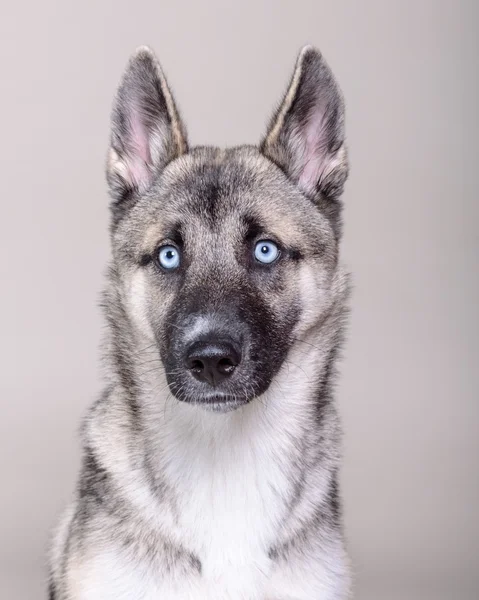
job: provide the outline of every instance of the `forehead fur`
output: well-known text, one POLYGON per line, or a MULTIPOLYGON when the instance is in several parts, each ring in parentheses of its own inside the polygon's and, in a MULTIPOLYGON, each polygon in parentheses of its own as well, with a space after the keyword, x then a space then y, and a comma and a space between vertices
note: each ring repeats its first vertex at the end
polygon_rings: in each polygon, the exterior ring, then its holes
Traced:
POLYGON ((233 239, 242 227, 253 226, 261 234, 273 236, 286 245, 299 248, 308 254, 335 254, 336 245, 331 225, 325 215, 291 183, 282 170, 264 156, 254 147, 245 146, 226 150, 209 147, 200 147, 170 163, 148 190, 122 219, 113 237, 115 246, 135 255, 151 251, 176 228, 181 228, 183 234, 194 236, 196 231, 208 229, 212 232, 225 233, 233 239))

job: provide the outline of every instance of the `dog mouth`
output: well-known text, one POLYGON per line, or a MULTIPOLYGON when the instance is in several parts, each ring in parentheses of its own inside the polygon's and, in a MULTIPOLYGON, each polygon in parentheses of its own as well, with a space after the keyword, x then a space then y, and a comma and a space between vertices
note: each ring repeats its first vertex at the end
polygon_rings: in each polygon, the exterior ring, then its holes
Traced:
POLYGON ((243 395, 243 396, 219 393, 215 393, 213 394, 209 394, 199 395, 192 400, 186 400, 191 404, 199 406, 207 410, 220 413, 233 411, 247 404, 253 400, 253 398, 249 398, 243 395))
POLYGON ((171 392, 178 401, 187 404, 199 407, 212 412, 229 412, 248 404, 254 400, 257 395, 249 393, 244 389, 232 390, 210 389, 203 390, 197 388, 202 386, 193 385, 193 387, 174 381, 169 381, 169 387, 171 392))

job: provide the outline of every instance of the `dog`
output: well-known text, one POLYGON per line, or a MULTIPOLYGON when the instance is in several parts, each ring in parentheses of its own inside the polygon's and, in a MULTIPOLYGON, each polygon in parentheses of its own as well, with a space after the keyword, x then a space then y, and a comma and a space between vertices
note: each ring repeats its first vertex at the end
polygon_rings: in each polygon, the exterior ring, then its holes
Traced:
POLYGON ((150 49, 142 46, 131 58, 116 94, 111 119, 111 136, 106 169, 111 202, 111 262, 102 303, 107 325, 103 351, 106 370, 105 391, 89 410, 82 429, 83 459, 75 497, 57 527, 50 554, 50 600, 343 600, 350 597, 350 567, 344 540, 338 480, 341 434, 333 393, 336 360, 342 343, 348 303, 349 277, 340 263, 341 197, 348 172, 343 96, 321 52, 308 45, 300 53, 289 85, 259 145, 225 149, 189 146, 183 122, 159 61, 150 49))

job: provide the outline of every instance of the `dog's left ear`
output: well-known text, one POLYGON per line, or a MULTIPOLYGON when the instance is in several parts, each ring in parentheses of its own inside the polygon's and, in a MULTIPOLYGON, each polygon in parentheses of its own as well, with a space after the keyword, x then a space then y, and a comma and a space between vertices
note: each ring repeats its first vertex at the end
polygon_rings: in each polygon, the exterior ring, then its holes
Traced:
POLYGON ((318 50, 308 45, 300 53, 292 79, 281 104, 272 119, 267 133, 260 146, 262 153, 278 165, 299 188, 309 197, 318 202, 325 200, 335 200, 341 195, 348 172, 347 154, 345 144, 344 121, 344 104, 341 92, 329 67, 318 50))
POLYGON ((107 166, 107 178, 113 202, 112 209, 115 216, 120 216, 125 207, 148 188, 155 176, 172 160, 187 152, 188 148, 185 130, 161 67, 154 53, 148 47, 140 47, 131 58, 118 89, 114 103, 111 119, 111 135, 107 166))

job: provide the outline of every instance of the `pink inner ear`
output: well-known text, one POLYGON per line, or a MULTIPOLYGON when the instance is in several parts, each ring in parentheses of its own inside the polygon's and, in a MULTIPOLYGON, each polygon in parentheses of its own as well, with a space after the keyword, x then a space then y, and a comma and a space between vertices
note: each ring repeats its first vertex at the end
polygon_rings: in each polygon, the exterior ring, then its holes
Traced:
POLYGON ((149 182, 151 176, 149 166, 151 163, 151 157, 149 143, 149 137, 147 128, 141 119, 139 108, 133 107, 130 119, 131 150, 129 152, 128 167, 132 181, 135 184, 140 188, 149 182))
POLYGON ((322 147, 322 138, 323 120, 324 112, 318 107, 316 107, 311 118, 307 124, 302 161, 303 166, 298 183, 300 187, 306 191, 314 191, 324 169, 325 156, 322 147))

